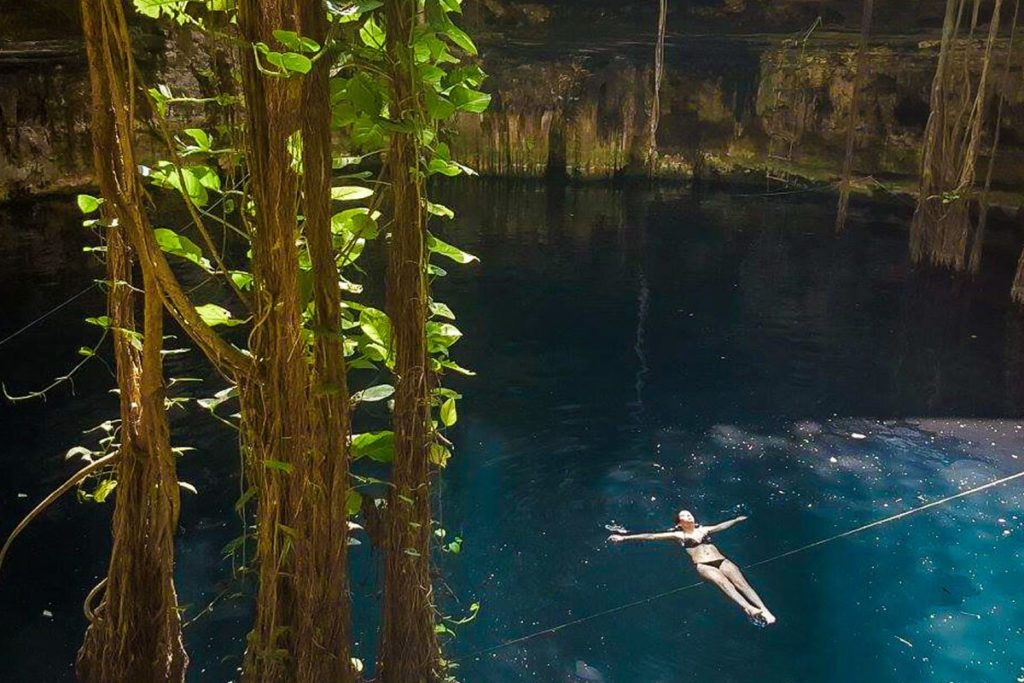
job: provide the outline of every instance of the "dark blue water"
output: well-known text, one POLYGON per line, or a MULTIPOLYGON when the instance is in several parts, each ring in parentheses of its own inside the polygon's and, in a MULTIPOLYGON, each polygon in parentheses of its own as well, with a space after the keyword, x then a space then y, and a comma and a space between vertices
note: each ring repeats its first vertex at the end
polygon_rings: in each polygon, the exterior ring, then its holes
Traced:
MULTIPOLYGON (((453 304, 466 337, 455 348, 456 358, 480 374, 457 385, 467 395, 453 436, 458 454, 442 478, 437 512, 448 531, 465 539, 460 555, 439 557, 450 590, 442 590, 445 613, 460 616, 477 600, 483 607, 449 647, 465 682, 600 680, 645 683, 680 681, 1013 681, 1024 675, 1024 484, 1017 482, 757 568, 748 577, 780 620, 770 629, 756 629, 722 596, 707 586, 683 591, 477 656, 479 650, 693 583, 696 577, 681 549, 668 545, 605 546, 606 523, 643 531, 665 529, 681 506, 709 523, 746 513, 749 521, 717 536, 718 547, 740 565, 752 562, 1024 469, 1024 322, 1007 306, 1014 251, 997 244, 986 255, 986 273, 973 284, 912 270, 906 254, 906 210, 898 206, 856 207, 847 237, 833 239, 831 201, 797 196, 770 200, 719 194, 479 184, 451 188, 444 200, 460 213, 444 235, 482 257, 482 263, 436 284, 441 299, 453 304)), ((82 628, 80 599, 104 571, 108 510, 67 499, 26 534, 0 579, 0 680, 65 680, 82 628)), ((201 495, 187 497, 177 555, 181 602, 204 605, 231 584, 219 549, 238 532, 230 507, 238 489, 230 474, 238 457, 230 436, 199 415, 184 412, 173 421, 176 443, 198 447, 180 466, 201 495)), ((108 375, 99 366, 47 403, 2 407, 4 480, 0 484, 5 526, 72 469, 60 460, 84 428, 109 416, 108 375)), ((4 231, 17 224, 26 236, 4 246, 2 286, 9 309, 0 337, 78 289, 89 271, 77 251, 75 217, 49 206, 6 210, 4 231)), ((0 349, 0 376, 10 389, 36 385, 74 361, 74 351, 94 334, 77 321, 100 302, 88 295, 0 349)), ((243 646, 247 605, 228 599, 186 630, 194 681, 230 681, 243 646)), ((370 660, 375 567, 365 545, 356 550, 357 653, 370 660)), ((202 364, 193 354, 171 358, 171 374, 203 374, 202 364)))

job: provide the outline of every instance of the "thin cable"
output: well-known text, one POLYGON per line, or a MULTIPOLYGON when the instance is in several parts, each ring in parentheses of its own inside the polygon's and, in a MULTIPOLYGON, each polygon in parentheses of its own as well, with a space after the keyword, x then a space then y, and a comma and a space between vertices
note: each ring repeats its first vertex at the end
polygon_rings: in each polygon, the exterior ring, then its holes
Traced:
MULTIPOLYGON (((938 500, 861 526, 803 546, 793 549, 742 567, 747 570, 766 565, 811 549, 912 515, 986 490, 1009 482, 1024 477, 1024 470, 1017 473, 938 500)), ((516 638, 485 649, 479 650, 453 660, 457 662, 477 658, 490 653, 608 615, 643 605, 656 600, 702 586, 704 582, 700 581, 605 610, 516 638)))
POLYGON ((84 295, 96 287, 98 283, 93 282, 90 286, 61 303, 0 341, 0 346, 2 346, 44 320, 50 316, 84 295))
POLYGON ((972 495, 1019 478, 1024 477, 1024 470, 1017 473, 977 487, 947 497, 864 525, 822 540, 817 541, 743 567, 749 569, 762 566, 845 537, 851 536, 875 527, 907 517, 925 510, 945 504, 957 499, 972 495))

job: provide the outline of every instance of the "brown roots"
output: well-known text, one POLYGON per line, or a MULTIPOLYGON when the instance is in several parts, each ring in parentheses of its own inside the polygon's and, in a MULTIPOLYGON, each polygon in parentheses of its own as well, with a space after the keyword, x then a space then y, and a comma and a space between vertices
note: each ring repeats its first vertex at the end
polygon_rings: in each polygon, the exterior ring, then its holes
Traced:
MULTIPOLYGON (((429 464, 430 426, 429 384, 426 343, 427 287, 425 278, 426 260, 426 226, 418 145, 414 134, 396 133, 392 136, 387 162, 394 211, 388 259, 387 305, 392 325, 395 384, 393 425, 395 449, 385 525, 385 576, 383 613, 378 656, 378 679, 383 683, 417 683, 439 680, 439 647, 434 628, 435 615, 430 570, 431 521, 429 464)), ((402 121, 418 115, 420 95, 415 89, 415 62, 410 48, 417 4, 412 0, 386 0, 384 8, 387 42, 386 47, 391 64, 392 101, 399 110, 391 114, 402 121)))

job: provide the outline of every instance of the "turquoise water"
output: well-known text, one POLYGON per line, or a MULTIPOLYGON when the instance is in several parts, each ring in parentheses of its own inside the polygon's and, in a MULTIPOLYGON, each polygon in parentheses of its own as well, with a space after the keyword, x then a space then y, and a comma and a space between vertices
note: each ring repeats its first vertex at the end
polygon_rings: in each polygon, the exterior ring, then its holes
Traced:
MULTIPOLYGON (((457 385, 467 395, 453 436, 458 454, 441 479, 437 513, 450 533, 464 538, 461 554, 439 557, 448 587, 440 590, 444 612, 459 617, 477 600, 482 610, 449 647, 465 682, 578 681, 657 683, 695 680, 781 682, 836 681, 1014 681, 1024 675, 1024 493, 1020 481, 751 570, 747 576, 780 620, 770 629, 756 629, 716 590, 698 587, 480 654, 503 643, 691 584, 697 579, 682 549, 669 545, 606 546, 607 524, 640 531, 665 529, 681 506, 709 523, 746 513, 750 520, 716 537, 718 547, 741 566, 1024 469, 1024 322, 1009 310, 1005 294, 1015 258, 997 233, 984 276, 973 284, 913 271, 906 255, 906 210, 899 206, 855 207, 848 236, 834 239, 830 201, 802 196, 768 199, 732 195, 533 185, 456 185, 443 198, 460 216, 443 234, 483 259, 437 284, 440 297, 453 305, 466 338, 455 347, 457 359, 480 374, 457 385)), ((26 534, 0 579, 0 680, 66 680, 83 625, 79 601, 102 572, 108 543, 106 511, 68 499, 26 534)), ((230 584, 219 548, 236 535, 233 439, 198 414, 174 416, 175 441, 199 448, 182 462, 182 475, 201 491, 186 500, 178 551, 181 602, 203 606, 230 584)), ((6 525, 70 470, 60 459, 82 429, 107 417, 109 375, 93 367, 76 383, 77 399, 61 394, 46 403, 0 407, 6 477, 0 488, 6 525)), ((77 289, 90 270, 77 252, 75 218, 52 207, 7 209, 0 219, 28 235, 3 249, 1 286, 11 304, 0 338, 77 289)), ((0 349, 0 377, 9 388, 24 388, 64 369, 93 333, 78 321, 99 302, 89 294, 0 349)), ((225 600, 186 630, 194 681, 233 679, 249 615, 245 600, 225 600)), ((369 549, 358 547, 355 572, 358 654, 370 660, 376 569, 369 549)), ((172 357, 171 374, 201 374, 203 365, 192 355, 172 357)))

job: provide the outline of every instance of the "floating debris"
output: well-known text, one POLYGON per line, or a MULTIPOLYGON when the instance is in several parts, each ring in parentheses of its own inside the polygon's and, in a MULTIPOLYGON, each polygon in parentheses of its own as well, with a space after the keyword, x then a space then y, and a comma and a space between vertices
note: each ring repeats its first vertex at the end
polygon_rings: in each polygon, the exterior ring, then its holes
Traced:
POLYGON ((896 636, 896 639, 900 641, 902 643, 911 648, 915 647, 914 646, 910 641, 899 636, 896 636))
POLYGON ((43 609, 42 614, 44 617, 52 619, 53 617, 53 613, 49 610, 44 610, 43 609))
POLYGON ((862 440, 867 438, 867 436, 861 433, 854 432, 850 434, 853 439, 862 440))

